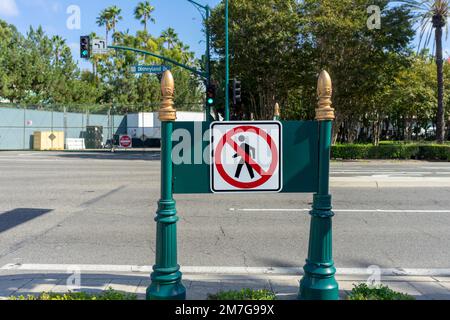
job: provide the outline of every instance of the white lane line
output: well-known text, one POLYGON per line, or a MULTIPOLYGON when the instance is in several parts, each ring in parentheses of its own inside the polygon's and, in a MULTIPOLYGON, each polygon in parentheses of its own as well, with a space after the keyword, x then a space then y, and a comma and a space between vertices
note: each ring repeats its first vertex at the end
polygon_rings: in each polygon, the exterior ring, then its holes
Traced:
MULTIPOLYGON (((376 212, 383 213, 450 213, 450 210, 406 210, 384 209, 333 209, 334 212, 347 213, 345 212, 356 213, 372 213, 376 212)), ((261 209, 255 208, 230 208, 229 211, 248 212, 307 212, 311 211, 311 208, 307 209, 284 209, 276 208, 272 209, 268 208, 261 209)))
MULTIPOLYGON (((99 272, 122 273, 148 273, 152 272, 152 266, 120 265, 92 265, 82 264, 78 265, 74 264, 8 264, 0 268, 0 271, 23 271, 46 272, 59 272, 70 273, 76 270, 82 272, 99 272)), ((303 268, 285 267, 274 268, 270 267, 234 267, 212 266, 188 266, 181 267, 181 271, 186 274, 214 274, 255 275, 259 274, 284 275, 299 275, 303 274, 303 268)), ((450 276, 450 269, 422 268, 381 268, 381 274, 385 276, 450 276)), ((366 268, 337 268, 337 275, 371 275, 373 270, 366 268)))

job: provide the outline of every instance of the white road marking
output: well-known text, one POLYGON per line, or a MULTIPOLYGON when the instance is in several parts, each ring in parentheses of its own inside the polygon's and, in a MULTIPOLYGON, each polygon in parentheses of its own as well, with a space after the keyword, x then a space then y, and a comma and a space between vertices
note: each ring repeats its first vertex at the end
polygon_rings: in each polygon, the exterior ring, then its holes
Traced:
MULTIPOLYGON (((430 209, 420 210, 407 210, 385 209, 333 209, 334 212, 347 213, 345 212, 356 213, 372 213, 376 212, 383 213, 450 213, 450 210, 434 210, 430 209)), ((229 211, 250 212, 307 212, 311 211, 311 208, 299 209, 289 209, 271 208, 273 209, 267 208, 262 209, 256 208, 230 208, 229 211)))
MULTIPOLYGON (((23 271, 46 272, 62 272, 66 273, 76 271, 84 272, 137 273, 148 273, 152 272, 152 266, 120 265, 113 265, 61 264, 8 264, 0 268, 0 271, 23 271)), ((187 266, 181 268, 181 272, 188 274, 218 274, 241 275, 262 275, 266 274, 271 275, 303 275, 303 268, 285 267, 274 268, 270 267, 234 267, 212 266, 187 266)), ((420 269, 414 268, 381 268, 381 274, 385 276, 450 276, 450 269, 438 269, 434 268, 428 269, 424 268, 420 269)), ((367 268, 337 268, 337 275, 370 275, 373 273, 367 268)))

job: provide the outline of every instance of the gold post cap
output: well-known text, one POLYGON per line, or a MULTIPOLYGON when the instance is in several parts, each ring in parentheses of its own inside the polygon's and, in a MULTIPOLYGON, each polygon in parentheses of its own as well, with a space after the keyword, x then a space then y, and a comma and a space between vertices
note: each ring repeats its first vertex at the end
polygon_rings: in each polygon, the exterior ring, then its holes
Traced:
POLYGON ((280 117, 280 108, 279 103, 277 103, 275 104, 274 115, 276 117, 280 117))
POLYGON ((159 117, 160 121, 176 121, 176 110, 174 107, 174 95, 175 87, 172 72, 168 70, 163 73, 163 76, 161 82, 161 86, 162 98, 161 107, 159 111, 159 117))
POLYGON ((331 97, 332 99, 332 93, 333 91, 331 78, 327 71, 323 70, 320 74, 318 81, 317 89, 318 99, 319 97, 318 107, 316 110, 316 120, 320 121, 335 120, 335 109, 331 108, 332 102, 331 97))

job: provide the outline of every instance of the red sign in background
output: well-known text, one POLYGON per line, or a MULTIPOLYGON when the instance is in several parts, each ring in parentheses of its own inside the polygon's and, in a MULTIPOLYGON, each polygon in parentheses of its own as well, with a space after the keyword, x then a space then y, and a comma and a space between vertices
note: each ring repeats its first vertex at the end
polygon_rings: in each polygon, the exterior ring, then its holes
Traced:
POLYGON ((119 141, 119 145, 124 148, 130 148, 132 145, 132 138, 129 136, 121 136, 119 141))
POLYGON ((251 126, 241 126, 233 129, 223 136, 215 150, 215 165, 221 177, 230 185, 240 189, 255 189, 270 180, 277 168, 279 160, 278 151, 277 147, 272 138, 263 130, 257 127, 251 126), (263 138, 267 143, 271 151, 272 160, 268 171, 266 171, 253 159, 232 139, 236 134, 240 134, 246 132, 251 132, 256 134, 263 138), (255 181, 249 182, 241 182, 230 176, 225 170, 221 160, 222 153, 226 144, 230 145, 237 154, 245 160, 258 174, 261 178, 255 181))

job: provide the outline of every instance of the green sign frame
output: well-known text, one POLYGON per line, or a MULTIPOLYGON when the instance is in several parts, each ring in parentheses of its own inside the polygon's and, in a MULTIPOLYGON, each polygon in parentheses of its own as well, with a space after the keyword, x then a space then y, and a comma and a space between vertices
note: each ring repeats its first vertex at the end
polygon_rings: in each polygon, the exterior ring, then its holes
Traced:
MULTIPOLYGON (((315 193, 318 191, 319 169, 319 123, 316 121, 281 121, 283 138, 282 145, 283 155, 282 159, 283 173, 283 187, 280 193, 315 193)), ((173 185, 175 194, 211 194, 210 181, 210 164, 205 162, 203 158, 200 164, 196 164, 199 150, 202 152, 211 152, 210 147, 209 135, 207 133, 210 128, 210 122, 174 122, 174 132, 178 129, 186 130, 189 134, 184 135, 190 137, 191 141, 173 141, 173 151, 176 155, 179 149, 180 157, 184 156, 182 149, 178 144, 191 145, 190 163, 173 164, 173 185)))

